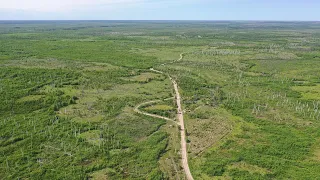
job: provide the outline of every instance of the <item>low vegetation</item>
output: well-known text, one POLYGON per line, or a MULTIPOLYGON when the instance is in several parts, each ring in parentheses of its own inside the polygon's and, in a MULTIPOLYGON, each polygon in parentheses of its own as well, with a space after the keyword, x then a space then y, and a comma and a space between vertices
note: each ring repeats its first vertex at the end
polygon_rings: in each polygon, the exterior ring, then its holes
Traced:
POLYGON ((139 108, 145 112, 156 114, 174 119, 176 112, 175 100, 171 99, 174 95, 171 83, 167 76, 149 71, 152 67, 172 76, 179 84, 185 118, 190 168, 195 179, 317 179, 320 175, 320 136, 319 129, 320 112, 319 108, 320 86, 320 45, 319 22, 162 22, 82 21, 58 22, 18 22, 13 23, 0 21, 0 179, 184 179, 179 153, 180 145, 178 126, 174 123, 136 113, 134 109, 138 104, 159 99, 159 101, 139 108), (185 53, 182 60, 176 61, 181 53, 185 53))

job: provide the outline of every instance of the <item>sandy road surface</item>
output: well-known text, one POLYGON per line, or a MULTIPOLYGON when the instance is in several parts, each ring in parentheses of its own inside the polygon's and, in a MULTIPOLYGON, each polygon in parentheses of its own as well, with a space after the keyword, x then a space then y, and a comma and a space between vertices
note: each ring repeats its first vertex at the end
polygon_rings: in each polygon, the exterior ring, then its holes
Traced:
POLYGON ((181 146, 182 164, 183 168, 185 172, 186 176, 188 180, 193 180, 192 173, 191 175, 190 169, 188 163, 188 159, 186 137, 184 123, 183 113, 181 105, 181 99, 180 94, 178 90, 178 86, 176 82, 176 81, 171 78, 175 91, 176 95, 177 111, 178 114, 177 115, 178 120, 181 127, 180 129, 181 139, 181 146))
MULTIPOLYGON (((177 107, 177 116, 178 122, 174 121, 176 123, 181 126, 180 130, 181 138, 181 150, 182 162, 182 166, 185 172, 186 178, 189 180, 193 180, 193 179, 188 163, 188 159, 187 146, 185 130, 183 114, 183 112, 181 104, 181 97, 179 91, 177 82, 169 75, 168 76, 169 78, 172 82, 175 92, 176 101, 177 107)), ((143 105, 154 103, 159 101, 148 101, 150 102, 143 103, 139 105, 135 108, 135 111, 141 114, 157 118, 164 119, 168 121, 173 121, 173 120, 168 118, 157 115, 144 112, 143 112, 138 109, 143 105)), ((150 70, 157 73, 164 74, 162 71, 156 70, 152 67, 150 70)), ((179 59, 175 61, 173 62, 175 62, 179 61, 183 59, 183 53, 181 53, 179 59)), ((165 65, 167 64, 163 64, 161 65, 165 65)))

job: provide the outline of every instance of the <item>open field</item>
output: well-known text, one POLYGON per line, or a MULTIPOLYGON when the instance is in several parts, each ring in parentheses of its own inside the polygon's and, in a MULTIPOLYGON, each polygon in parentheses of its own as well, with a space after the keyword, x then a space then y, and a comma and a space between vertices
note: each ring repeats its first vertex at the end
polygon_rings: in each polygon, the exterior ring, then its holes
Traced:
POLYGON ((177 101, 171 98, 177 95, 167 74, 177 82, 181 98, 187 145, 189 166, 194 179, 317 179, 320 175, 320 23, 310 22, 182 21, 0 21, 0 179, 186 179, 181 160, 180 127, 177 123, 177 101), (137 105, 139 110, 174 120, 172 121, 146 115, 136 112, 137 105), (150 68, 164 73, 157 73, 150 68))

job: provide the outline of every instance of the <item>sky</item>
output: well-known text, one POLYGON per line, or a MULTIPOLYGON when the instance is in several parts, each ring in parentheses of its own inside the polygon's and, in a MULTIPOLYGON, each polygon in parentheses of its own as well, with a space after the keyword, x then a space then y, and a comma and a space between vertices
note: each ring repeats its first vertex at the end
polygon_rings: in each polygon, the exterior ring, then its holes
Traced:
POLYGON ((320 0, 0 0, 0 20, 267 20, 290 21, 294 20, 301 21, 320 21, 320 0))

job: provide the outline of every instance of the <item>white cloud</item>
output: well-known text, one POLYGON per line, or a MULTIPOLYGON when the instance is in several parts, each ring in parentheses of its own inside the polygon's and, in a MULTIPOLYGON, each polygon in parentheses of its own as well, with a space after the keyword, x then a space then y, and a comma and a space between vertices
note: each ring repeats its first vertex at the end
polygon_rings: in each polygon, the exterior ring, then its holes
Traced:
POLYGON ((53 12, 60 11, 72 10, 73 9, 90 7, 99 6, 108 6, 110 7, 115 6, 132 4, 147 1, 145 0, 0 0, 0 5, 1 9, 23 10, 49 11, 53 12))

